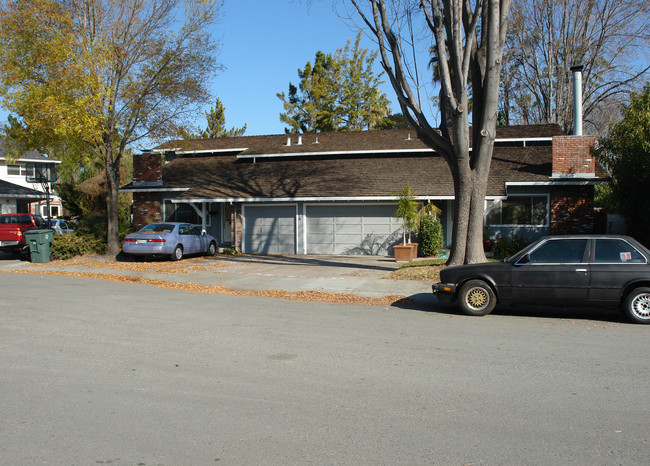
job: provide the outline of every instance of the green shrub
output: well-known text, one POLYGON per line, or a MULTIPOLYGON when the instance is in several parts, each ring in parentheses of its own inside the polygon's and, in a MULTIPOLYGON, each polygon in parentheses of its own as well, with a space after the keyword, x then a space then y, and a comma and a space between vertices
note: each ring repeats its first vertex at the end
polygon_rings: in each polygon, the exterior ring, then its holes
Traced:
POLYGON ((492 250, 494 257, 499 258, 504 258, 509 257, 513 255, 525 247, 530 243, 524 239, 524 238, 517 236, 511 240, 506 237, 499 237, 495 242, 492 250))
POLYGON ((424 215, 420 222, 419 236, 420 248, 422 255, 426 257, 437 256, 440 252, 443 246, 443 234, 441 222, 437 217, 430 215, 424 215))
POLYGON ((76 232, 65 234, 55 234, 52 243, 50 247, 52 259, 64 260, 72 258, 79 255, 92 254, 106 254, 106 244, 105 240, 98 239, 94 235, 76 232))

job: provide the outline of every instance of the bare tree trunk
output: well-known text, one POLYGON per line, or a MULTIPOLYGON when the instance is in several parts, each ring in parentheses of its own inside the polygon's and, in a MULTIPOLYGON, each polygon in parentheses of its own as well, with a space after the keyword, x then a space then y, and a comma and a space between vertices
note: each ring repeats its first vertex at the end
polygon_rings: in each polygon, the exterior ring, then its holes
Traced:
POLYGON ((118 204, 118 192, 120 181, 120 170, 119 166, 120 158, 119 156, 115 162, 113 159, 113 149, 108 141, 105 151, 105 165, 107 181, 107 193, 106 197, 107 217, 107 255, 111 256, 115 256, 120 252, 119 235, 118 204))
POLYGON ((510 0, 486 0, 475 2, 456 0, 422 0, 418 2, 389 2, 385 0, 350 0, 368 28, 377 40, 382 65, 395 91, 402 113, 422 141, 444 158, 451 170, 454 182, 454 215, 451 252, 448 265, 486 261, 483 249, 483 210, 496 127, 499 80, 510 5, 510 0), (402 50, 402 45, 413 46, 411 42, 401 36, 402 27, 408 29, 413 14, 421 15, 434 39, 439 72, 441 124, 439 131, 430 125, 417 97, 419 80, 410 79, 413 71, 402 50), (470 81, 473 89, 473 109, 469 108, 468 87, 470 81), (473 125, 472 144, 470 148, 470 119, 473 125), (401 24, 408 17, 409 25, 401 24))

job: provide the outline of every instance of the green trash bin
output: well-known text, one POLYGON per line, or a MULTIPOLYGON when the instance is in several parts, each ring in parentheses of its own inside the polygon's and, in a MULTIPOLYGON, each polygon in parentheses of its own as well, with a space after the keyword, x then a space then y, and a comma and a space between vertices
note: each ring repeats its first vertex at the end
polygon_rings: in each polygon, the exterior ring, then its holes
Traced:
POLYGON ((29 246, 31 263, 44 263, 49 262, 51 257, 50 246, 53 240, 54 230, 48 229, 44 229, 40 230, 32 230, 25 232, 25 237, 29 246))

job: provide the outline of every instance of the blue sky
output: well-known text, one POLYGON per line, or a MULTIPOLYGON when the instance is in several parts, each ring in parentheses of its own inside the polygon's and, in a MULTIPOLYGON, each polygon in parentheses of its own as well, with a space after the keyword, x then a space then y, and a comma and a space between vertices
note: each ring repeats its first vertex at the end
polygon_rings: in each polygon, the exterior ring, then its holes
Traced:
MULTIPOLYGON (((279 92, 288 92, 289 81, 298 84, 297 70, 313 59, 318 50, 331 54, 345 45, 348 38, 354 38, 356 34, 333 10, 331 0, 314 0, 310 6, 306 1, 288 0, 226 0, 224 19, 215 28, 216 37, 222 37, 222 50, 218 60, 227 68, 214 79, 214 93, 224 103, 227 128, 247 125, 246 135, 273 134, 284 133, 285 125, 279 121, 279 115, 283 110, 281 101, 275 96, 279 92)), ((382 89, 392 102, 396 101, 390 84, 386 83, 382 89)), ((376 47, 365 36, 361 46, 374 51, 376 47)), ((378 59, 374 62, 378 73, 382 70, 378 59)), ((199 118, 197 125, 205 127, 205 119, 199 118)))

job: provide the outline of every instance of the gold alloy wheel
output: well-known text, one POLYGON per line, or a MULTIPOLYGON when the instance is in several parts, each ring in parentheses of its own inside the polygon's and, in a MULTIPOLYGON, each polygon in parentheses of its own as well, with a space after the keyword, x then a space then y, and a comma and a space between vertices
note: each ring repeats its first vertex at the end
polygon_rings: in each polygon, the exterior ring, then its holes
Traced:
POLYGON ((466 299, 468 305, 476 310, 480 310, 484 308, 489 302, 489 296, 485 289, 481 287, 473 287, 468 291, 466 299))

